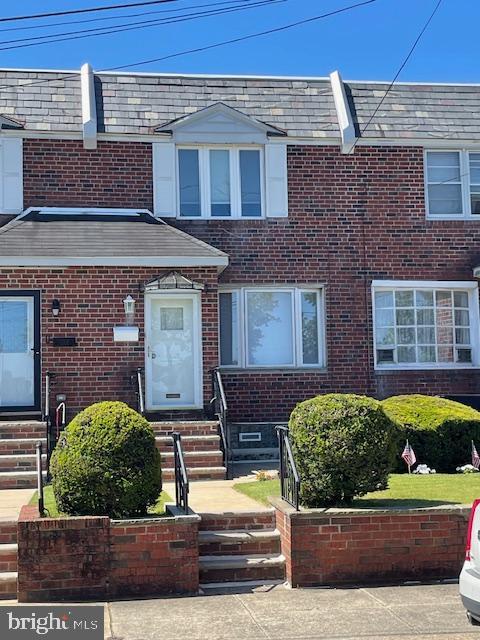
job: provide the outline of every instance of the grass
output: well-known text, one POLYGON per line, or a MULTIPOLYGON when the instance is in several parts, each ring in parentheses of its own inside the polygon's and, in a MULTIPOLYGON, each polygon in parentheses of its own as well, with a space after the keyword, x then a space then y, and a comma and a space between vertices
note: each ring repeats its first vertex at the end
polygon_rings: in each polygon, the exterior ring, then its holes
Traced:
MULTIPOLYGON (((389 479, 389 486, 387 490, 369 493, 361 498, 354 500, 353 506, 357 508, 386 507, 421 507, 436 506, 444 504, 471 504, 473 500, 480 496, 480 473, 478 474, 447 474, 425 475, 392 474, 389 479)), ((265 505, 269 505, 268 496, 280 496, 280 485, 278 480, 269 480, 235 484, 234 489, 265 505)))
MULTIPOLYGON (((60 513, 58 510, 53 491, 52 485, 46 485, 44 488, 44 500, 46 509, 49 517, 55 517, 53 518, 64 516, 64 514, 60 513)), ((148 515, 154 516, 156 517, 165 515, 165 504, 173 501, 166 492, 162 491, 155 505, 148 510, 148 515)), ((36 490, 29 503, 31 505, 37 504, 38 500, 38 494, 36 490)))

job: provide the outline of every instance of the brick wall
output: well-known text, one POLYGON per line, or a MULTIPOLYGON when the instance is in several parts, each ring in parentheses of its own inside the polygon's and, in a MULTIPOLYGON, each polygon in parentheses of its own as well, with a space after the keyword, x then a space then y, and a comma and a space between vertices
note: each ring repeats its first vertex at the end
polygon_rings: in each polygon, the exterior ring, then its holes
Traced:
MULTIPOLYGON (((42 370, 56 373, 52 394, 66 393, 69 412, 75 412, 94 402, 105 400, 118 400, 134 403, 135 398, 128 374, 137 367, 144 366, 144 313, 143 294, 138 291, 140 285, 167 271, 156 268, 74 267, 68 268, 0 268, 0 289, 38 289, 42 295, 41 331, 42 337, 42 370), (125 323, 123 300, 129 293, 136 299, 135 323, 140 327, 140 341, 136 343, 114 343, 112 326, 125 323), (52 337, 75 336, 78 342, 76 347, 53 347, 52 337), (61 312, 55 319, 51 312, 51 302, 55 298, 61 301, 61 312)), ((211 397, 211 383, 208 371, 218 364, 217 272, 215 268, 181 270, 184 275, 206 285, 202 295, 203 351, 204 372, 204 400, 207 405, 211 397)))
MULTIPOLYGON (((289 189, 289 219, 169 222, 230 254, 230 266, 219 276, 222 284, 326 284, 326 316, 327 366, 325 371, 231 371, 223 373, 232 420, 286 420, 295 403, 316 394, 334 391, 366 393, 381 397, 406 392, 449 394, 480 394, 480 371, 373 372, 370 284, 372 279, 472 280, 472 267, 480 262, 480 227, 477 221, 431 221, 425 219, 423 168, 423 149, 415 147, 357 147, 354 155, 342 155, 337 147, 290 145, 288 153, 289 189)), ((152 206, 151 146, 143 143, 100 143, 96 151, 84 151, 79 141, 25 140, 25 206, 43 204, 62 206, 152 206)))
POLYGON ((288 582, 294 587, 304 587, 325 585, 375 583, 411 580, 457 578, 463 562, 469 512, 469 508, 461 507, 399 510, 355 510, 325 509, 294 511, 285 501, 275 501, 277 526, 281 534, 282 552, 286 559, 286 573, 288 582))
POLYGON ((198 515, 124 521, 112 521, 107 517, 39 518, 36 507, 23 507, 18 523, 18 602, 34 602, 104 600, 123 597, 198 593, 198 515))

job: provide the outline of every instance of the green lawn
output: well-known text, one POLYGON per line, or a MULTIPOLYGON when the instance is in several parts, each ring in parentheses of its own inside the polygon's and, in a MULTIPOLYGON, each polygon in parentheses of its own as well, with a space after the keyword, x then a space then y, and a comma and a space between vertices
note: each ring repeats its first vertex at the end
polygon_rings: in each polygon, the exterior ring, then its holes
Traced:
MULTIPOLYGON (((480 497, 480 473, 476 474, 447 474, 425 475, 392 474, 390 477, 388 490, 370 493, 365 496, 354 501, 353 506, 359 508, 366 507, 404 507, 409 506, 414 507, 435 506, 443 504, 471 504, 475 498, 480 497)), ((263 504, 268 505, 268 496, 280 496, 280 485, 278 480, 270 480, 235 484, 234 489, 263 504)))
MULTIPOLYGON (((58 517, 62 515, 58 510, 53 492, 53 489, 51 485, 44 486, 44 496, 45 506, 48 516, 53 517, 58 517)), ((165 515, 165 503, 170 503, 173 501, 166 492, 162 492, 159 497, 155 506, 148 511, 149 515, 157 516, 161 516, 165 515)), ((35 492, 29 503, 30 505, 37 504, 38 498, 37 492, 35 492)))

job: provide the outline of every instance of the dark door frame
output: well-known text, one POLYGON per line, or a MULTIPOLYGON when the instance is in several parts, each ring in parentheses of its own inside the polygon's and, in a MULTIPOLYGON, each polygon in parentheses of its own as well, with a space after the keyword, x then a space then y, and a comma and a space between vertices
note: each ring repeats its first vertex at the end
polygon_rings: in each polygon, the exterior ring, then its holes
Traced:
POLYGON ((41 313, 41 294, 39 290, 21 290, 17 289, 13 290, 4 289, 0 289, 0 301, 2 297, 32 297, 34 301, 34 401, 33 405, 25 406, 0 406, 0 413, 18 413, 41 412, 41 313))

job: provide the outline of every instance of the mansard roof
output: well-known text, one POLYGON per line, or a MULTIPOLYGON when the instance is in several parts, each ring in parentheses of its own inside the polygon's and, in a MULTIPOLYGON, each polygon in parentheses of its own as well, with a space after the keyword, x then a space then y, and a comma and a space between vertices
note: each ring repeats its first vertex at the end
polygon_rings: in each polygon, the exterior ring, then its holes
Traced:
MULTIPOLYGON (((338 138, 340 134, 330 78, 261 77, 176 75, 172 74, 95 72, 94 81, 99 133, 140 135, 155 134, 162 137, 162 125, 180 120, 218 103, 234 109, 244 116, 297 138, 338 138)), ((398 139, 455 140, 480 141, 480 84, 433 84, 397 83, 385 99, 364 137, 398 139)), ((82 132, 80 72, 76 71, 49 71, 0 69, 0 114, 24 125, 26 130, 82 132)), ((361 131, 384 96, 389 84, 378 82, 345 81, 344 86, 356 129, 361 131)))

